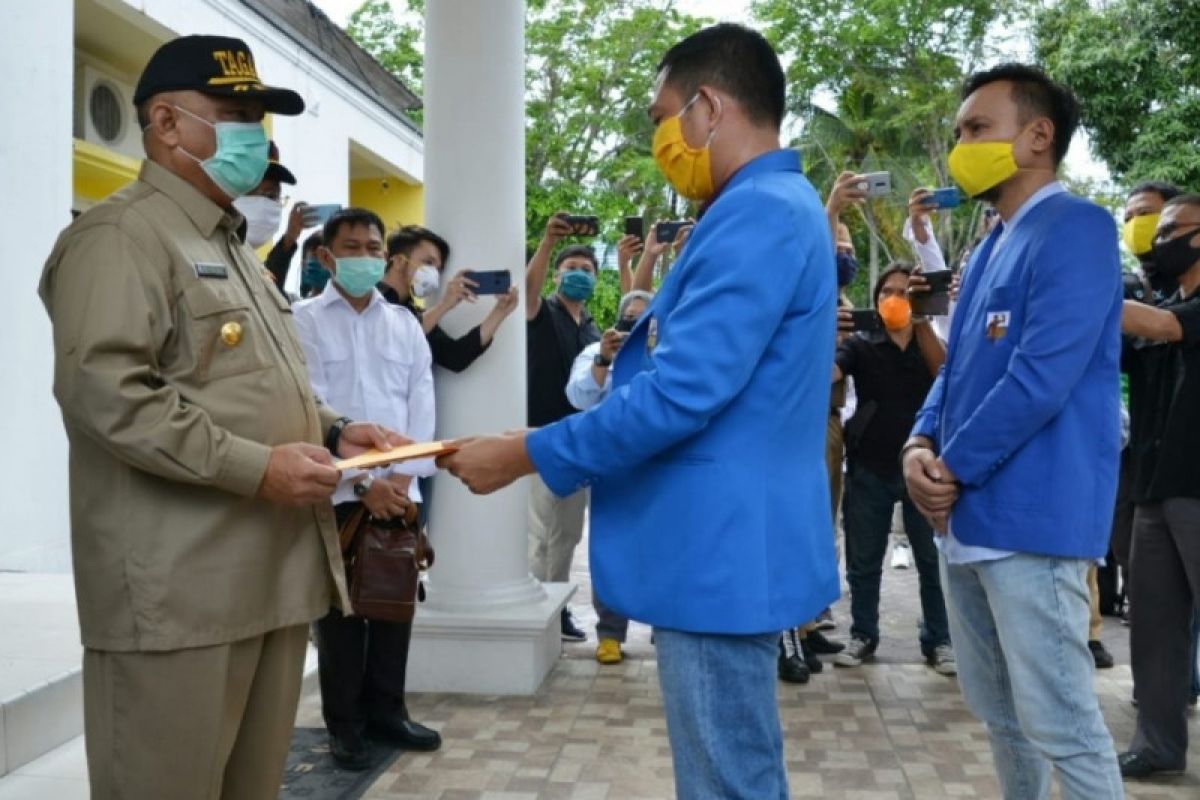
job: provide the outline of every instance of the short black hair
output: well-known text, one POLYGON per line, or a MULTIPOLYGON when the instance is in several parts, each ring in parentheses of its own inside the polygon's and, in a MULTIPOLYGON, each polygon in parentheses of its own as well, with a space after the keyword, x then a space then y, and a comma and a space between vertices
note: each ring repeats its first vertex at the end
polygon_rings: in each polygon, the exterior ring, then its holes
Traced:
POLYGON ((690 99, 702 85, 710 85, 732 95, 742 106, 751 121, 779 128, 782 124, 786 100, 786 80, 777 55, 765 38, 754 29, 731 23, 722 23, 701 30, 674 45, 658 63, 657 73, 667 69, 666 82, 679 90, 685 101, 690 99))
POLYGON ((1139 183, 1130 190, 1127 195, 1127 199, 1139 194, 1146 193, 1153 193, 1158 195, 1164 202, 1169 201, 1181 194, 1181 190, 1175 185, 1166 182, 1153 180, 1139 183))
POLYGON ((303 241, 301 249, 301 254, 307 254, 314 250, 318 247, 322 246, 324 241, 322 231, 318 230, 312 233, 303 241))
POLYGON ((899 274, 903 274, 910 277, 913 272, 914 266, 907 262, 894 262, 886 267, 878 277, 872 292, 873 307, 877 307, 879 303, 879 296, 887 280, 894 275, 899 274))
POLYGON ((443 269, 449 260, 450 250, 448 242, 442 237, 427 228, 417 225, 405 225, 390 234, 387 239, 387 254, 389 258, 402 254, 408 256, 423 241, 430 242, 440 253, 443 269))
POLYGON ((583 257, 591 261, 593 267, 593 271, 598 271, 598 260, 592 247, 587 245, 577 244, 564 247, 557 255, 554 262, 555 271, 559 268, 565 260, 574 257, 583 257))
POLYGON ((1008 81, 1012 83, 1011 97, 1018 107, 1025 122, 1036 116, 1046 116, 1054 123, 1054 135, 1053 148, 1055 165, 1061 164, 1067 153, 1070 142, 1079 124, 1080 118, 1080 106, 1073 92, 1066 86, 1053 80, 1040 67, 1010 62, 970 75, 963 84, 961 96, 963 100, 985 85, 999 81, 1008 81))
POLYGON ((1188 206, 1200 207, 1200 194, 1192 193, 1179 194, 1172 198, 1168 199, 1164 205, 1164 209, 1168 207, 1181 206, 1187 205, 1188 206))
POLYGON ((385 228, 379 216, 367 209, 359 207, 347 207, 339 210, 332 215, 325 224, 322 231, 323 243, 327 246, 331 245, 342 227, 373 226, 377 229, 382 237, 385 233, 385 228))
POLYGON ((144 131, 150 125, 149 110, 150 103, 153 98, 149 98, 136 106, 136 118, 140 130, 144 131))

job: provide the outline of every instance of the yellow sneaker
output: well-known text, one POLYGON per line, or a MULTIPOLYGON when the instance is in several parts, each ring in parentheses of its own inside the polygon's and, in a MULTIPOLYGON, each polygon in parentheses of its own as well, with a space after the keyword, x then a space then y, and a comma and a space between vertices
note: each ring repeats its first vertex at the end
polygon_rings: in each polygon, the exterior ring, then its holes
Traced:
POLYGON ((599 663, 608 665, 620 663, 623 659, 623 655, 620 644, 616 639, 606 638, 600 640, 596 650, 596 658, 599 663))

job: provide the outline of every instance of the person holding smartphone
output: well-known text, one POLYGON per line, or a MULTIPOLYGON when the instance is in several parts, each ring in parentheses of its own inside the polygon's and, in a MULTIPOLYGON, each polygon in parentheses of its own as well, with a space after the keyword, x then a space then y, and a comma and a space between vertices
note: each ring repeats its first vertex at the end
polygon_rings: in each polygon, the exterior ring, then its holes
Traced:
POLYGON ((498 296, 492 309, 482 322, 460 337, 454 339, 438 325, 441 319, 462 302, 475 303, 475 284, 464 271, 458 272, 444 287, 440 301, 425 309, 424 304, 435 296, 450 255, 450 247, 445 239, 427 228, 408 224, 389 234, 387 242, 388 265, 378 289, 388 302, 405 307, 419 319, 431 349, 434 363, 453 372, 462 372, 488 349, 500 324, 517 307, 518 297, 515 287, 498 296))

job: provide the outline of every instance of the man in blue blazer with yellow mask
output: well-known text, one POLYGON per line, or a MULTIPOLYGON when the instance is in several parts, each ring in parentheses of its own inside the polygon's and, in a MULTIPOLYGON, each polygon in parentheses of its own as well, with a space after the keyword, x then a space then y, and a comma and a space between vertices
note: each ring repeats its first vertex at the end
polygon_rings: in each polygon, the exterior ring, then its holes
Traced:
POLYGON ((778 632, 816 617, 838 594, 824 455, 836 294, 833 248, 821 201, 802 173, 798 153, 779 148, 779 130, 785 106, 785 79, 776 54, 761 35, 739 25, 723 24, 703 30, 672 47, 661 63, 649 115, 657 127, 652 150, 661 169, 679 193, 704 205, 681 257, 615 359, 612 395, 590 410, 529 433, 467 440, 441 463, 476 492, 491 492, 534 470, 560 496, 591 486, 591 568, 596 591, 613 610, 655 626, 659 672, 680 798, 787 798, 775 688, 778 632))

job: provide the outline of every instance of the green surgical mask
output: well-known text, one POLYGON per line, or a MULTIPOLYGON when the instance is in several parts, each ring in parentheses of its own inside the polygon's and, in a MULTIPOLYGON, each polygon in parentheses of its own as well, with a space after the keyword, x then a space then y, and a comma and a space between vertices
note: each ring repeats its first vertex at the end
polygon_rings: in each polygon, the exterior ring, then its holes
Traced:
POLYGON ((386 265, 384 258, 364 256, 362 257, 342 257, 336 258, 336 271, 332 279, 350 295, 356 298, 361 298, 369 294, 382 279, 386 265))
POLYGON ((268 166, 269 141, 261 123, 223 122, 214 123, 180 106, 174 107, 214 129, 217 147, 212 157, 202 160, 180 147, 183 153, 197 162, 213 182, 230 198, 237 198, 247 194, 260 184, 268 166))

